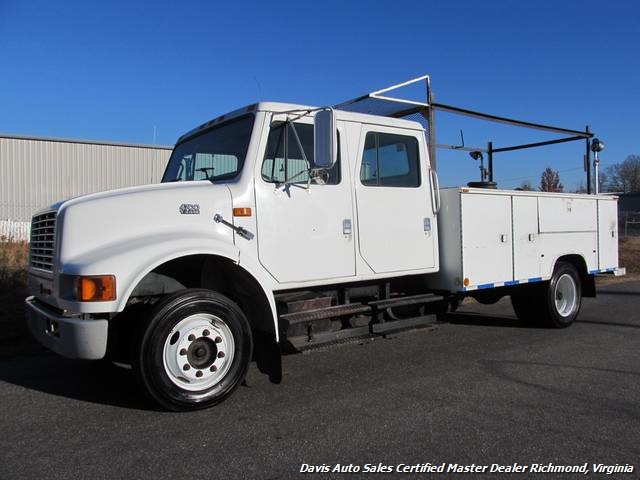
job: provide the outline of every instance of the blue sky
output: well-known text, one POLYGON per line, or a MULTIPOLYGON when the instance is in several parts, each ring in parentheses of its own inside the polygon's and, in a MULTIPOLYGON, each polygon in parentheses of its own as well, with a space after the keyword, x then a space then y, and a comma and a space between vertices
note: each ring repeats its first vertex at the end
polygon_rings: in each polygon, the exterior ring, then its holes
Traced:
MULTIPOLYGON (((0 0, 0 51, 3 69, 0 78, 0 132, 21 134, 152 143, 155 125, 158 143, 170 144, 191 127, 225 112, 261 99, 321 105, 331 104, 429 72, 438 101, 502 115, 578 129, 588 124, 607 145, 601 160, 605 167, 640 151, 640 2, 627 1, 533 1, 404 1, 382 2, 332 1, 262 2, 140 2, 32 1, 0 0)), ((502 187, 518 185, 525 177, 537 186, 541 171, 548 165, 560 170, 562 182, 572 190, 582 178, 583 142, 529 152, 496 156, 496 177, 502 187)), ((442 115, 438 123, 438 141, 457 144, 462 127, 467 145, 485 145, 489 139, 497 146, 554 138, 547 134, 442 115)), ((442 152, 439 158, 441 184, 457 184, 478 178, 477 164, 464 152, 442 152)))

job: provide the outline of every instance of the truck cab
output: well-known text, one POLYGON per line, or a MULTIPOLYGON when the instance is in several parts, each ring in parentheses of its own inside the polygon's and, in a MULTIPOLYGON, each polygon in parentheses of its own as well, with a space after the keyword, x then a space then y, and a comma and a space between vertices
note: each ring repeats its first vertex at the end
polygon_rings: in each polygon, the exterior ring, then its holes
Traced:
MULTIPOLYGON (((149 396, 172 411, 204 408, 224 400, 241 383, 252 360, 276 382, 280 380, 279 353, 432 324, 433 314, 445 312, 469 294, 486 299, 485 284, 470 284, 468 275, 490 279, 498 269, 503 278, 496 296, 509 295, 515 286, 513 258, 512 223, 502 236, 482 236, 482 225, 461 219, 459 195, 473 193, 459 189, 441 197, 425 125, 417 121, 340 109, 266 102, 251 105, 213 119, 179 137, 160 183, 92 194, 60 202, 35 214, 32 221, 27 321, 34 336, 48 348, 69 358, 109 359, 132 366, 149 396), (511 246, 495 250, 497 264, 462 262, 461 251, 479 252, 474 237, 511 246), (446 242, 438 234, 444 223, 446 242)), ((593 294, 593 261, 580 256, 587 247, 555 256, 540 278, 538 290, 520 288, 516 294, 523 317, 557 317, 554 326, 568 326, 578 313, 581 294, 593 294), (531 298, 550 302, 548 311, 528 308, 531 298), (553 306, 558 296, 565 295, 565 310, 553 306)), ((498 198, 496 212, 511 219, 512 194, 498 198)), ((521 202, 538 215, 538 199, 521 202)), ((617 255, 603 267, 617 271, 617 255)), ((468 212, 479 203, 467 195, 468 212)))

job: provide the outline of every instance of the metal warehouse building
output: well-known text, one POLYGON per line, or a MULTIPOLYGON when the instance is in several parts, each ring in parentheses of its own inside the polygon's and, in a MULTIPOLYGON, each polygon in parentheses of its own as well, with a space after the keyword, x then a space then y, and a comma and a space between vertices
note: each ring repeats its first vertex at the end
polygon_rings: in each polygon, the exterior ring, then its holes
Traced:
POLYGON ((88 193, 130 186, 159 182, 173 147, 150 145, 144 145, 11 135, 0 135, 0 236, 27 239, 30 219, 35 211, 56 201, 88 193))

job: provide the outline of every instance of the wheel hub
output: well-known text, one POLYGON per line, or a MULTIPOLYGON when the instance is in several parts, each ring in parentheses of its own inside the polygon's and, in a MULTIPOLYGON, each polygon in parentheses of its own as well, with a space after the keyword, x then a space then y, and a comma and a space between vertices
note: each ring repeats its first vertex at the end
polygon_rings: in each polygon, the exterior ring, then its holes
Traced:
POLYGON ((578 296, 576 283, 573 277, 568 274, 562 274, 558 280, 555 287, 555 303, 557 312, 564 317, 568 317, 574 312, 578 305, 578 296))
POLYGON ((215 361, 217 357, 218 351, 217 347, 214 341, 207 337, 200 337, 192 342, 187 351, 187 360, 192 367, 202 369, 210 367, 215 361))
POLYGON ((172 383, 186 390, 193 391, 199 391, 212 387, 223 379, 231 366, 235 355, 235 347, 233 334, 228 326, 221 318, 211 314, 200 313, 185 318, 176 324, 174 328, 167 334, 163 351, 163 358, 165 371, 172 383))

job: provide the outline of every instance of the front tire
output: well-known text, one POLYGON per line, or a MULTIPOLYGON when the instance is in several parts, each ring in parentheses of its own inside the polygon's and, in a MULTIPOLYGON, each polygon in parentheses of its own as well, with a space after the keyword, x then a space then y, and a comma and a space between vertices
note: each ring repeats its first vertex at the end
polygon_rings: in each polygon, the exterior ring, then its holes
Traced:
POLYGON ((152 311, 139 336, 134 366, 144 388, 153 400, 169 410, 183 411, 207 408, 224 400, 241 384, 245 377, 252 355, 252 338, 250 326, 244 314, 236 304, 226 297, 213 291, 201 289, 189 289, 170 295, 158 303, 152 311))

